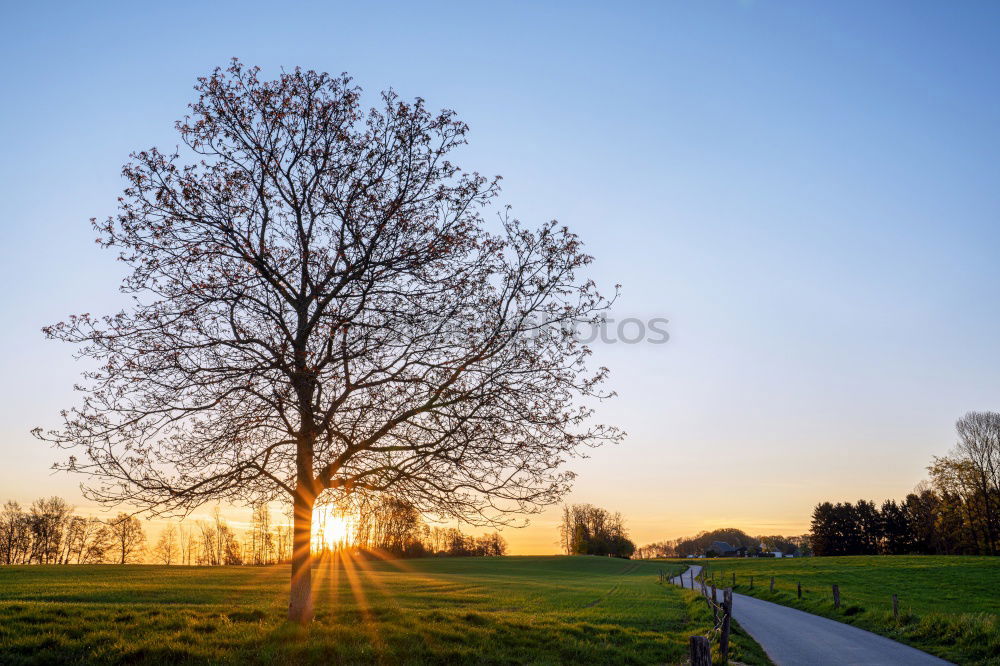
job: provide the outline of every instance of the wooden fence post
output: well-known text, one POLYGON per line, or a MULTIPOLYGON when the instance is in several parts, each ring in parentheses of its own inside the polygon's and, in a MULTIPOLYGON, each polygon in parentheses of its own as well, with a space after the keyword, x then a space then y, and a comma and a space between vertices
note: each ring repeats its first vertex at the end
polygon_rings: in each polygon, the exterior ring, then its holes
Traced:
POLYGON ((728 664, 729 639, 732 611, 732 588, 726 588, 723 594, 723 617, 720 635, 720 653, 723 664, 728 664))
POLYGON ((732 574, 732 586, 735 587, 736 583, 736 575, 734 571, 732 574))
POLYGON ((837 584, 832 585, 832 590, 834 602, 834 608, 839 610, 840 604, 840 590, 837 584))
POLYGON ((892 604, 894 620, 898 621, 899 617, 898 606, 898 598, 896 594, 892 594, 892 604))
POLYGON ((797 582, 797 596, 800 600, 802 597, 802 591, 801 582, 797 582))
POLYGON ((772 594, 774 591, 774 587, 775 579, 772 575, 772 577, 770 577, 770 588, 769 590, 772 594))
POLYGON ((694 590, 694 575, 693 568, 691 568, 689 572, 691 585, 689 589, 694 590))
POLYGON ((691 636, 689 639, 689 654, 691 666, 712 666, 711 651, 709 640, 703 636, 691 636))

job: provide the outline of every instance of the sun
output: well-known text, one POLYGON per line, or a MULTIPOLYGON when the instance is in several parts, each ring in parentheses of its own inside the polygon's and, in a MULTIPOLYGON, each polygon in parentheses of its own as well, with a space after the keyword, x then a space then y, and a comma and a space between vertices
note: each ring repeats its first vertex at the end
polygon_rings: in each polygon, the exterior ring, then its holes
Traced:
POLYGON ((319 552, 337 550, 350 546, 353 540, 354 521, 352 517, 343 511, 334 507, 318 507, 314 510, 312 526, 312 548, 314 552, 319 552))
POLYGON ((343 543, 350 539, 350 522, 348 516, 333 516, 328 521, 326 527, 326 536, 328 543, 343 543))

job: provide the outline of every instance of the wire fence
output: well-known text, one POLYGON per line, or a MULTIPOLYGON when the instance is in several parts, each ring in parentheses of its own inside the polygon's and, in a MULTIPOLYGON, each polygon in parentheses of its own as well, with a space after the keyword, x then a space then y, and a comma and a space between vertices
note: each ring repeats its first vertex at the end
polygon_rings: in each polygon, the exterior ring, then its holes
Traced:
POLYGON ((707 604, 713 615, 713 624, 711 629, 703 635, 694 635, 689 637, 689 653, 691 666, 712 666, 711 650, 713 642, 718 645, 721 663, 728 664, 730 631, 732 616, 732 588, 723 588, 721 603, 719 599, 719 589, 713 584, 707 584, 703 575, 696 578, 692 567, 687 570, 678 574, 667 574, 660 569, 660 581, 679 585, 684 588, 698 591, 707 604), (688 580, 685 585, 685 576, 688 580))

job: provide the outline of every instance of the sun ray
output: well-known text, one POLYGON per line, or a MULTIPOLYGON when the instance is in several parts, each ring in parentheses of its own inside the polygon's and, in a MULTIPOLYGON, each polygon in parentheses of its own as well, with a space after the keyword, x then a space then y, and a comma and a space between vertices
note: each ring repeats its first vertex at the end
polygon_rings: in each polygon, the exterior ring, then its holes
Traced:
POLYGON ((364 548, 359 550, 366 555, 370 555, 401 572, 415 574, 419 573, 410 565, 403 562, 399 557, 395 556, 380 548, 364 548))
MULTIPOLYGON (((417 569, 405 563, 399 558, 392 555, 381 549, 365 549, 361 552, 367 555, 373 556, 380 561, 390 565, 398 572, 406 575, 413 584, 420 584, 425 586, 429 589, 437 590, 454 587, 453 583, 443 581, 417 569)), ((381 589, 386 589, 379 581, 371 567, 363 567, 359 566, 359 570, 363 573, 370 574, 372 582, 381 589)), ((359 557, 360 562, 371 561, 359 557)))
MULTIPOLYGON (((371 560, 366 557, 354 558, 349 551, 346 555, 351 558, 351 562, 355 565, 359 578, 363 578, 380 591, 383 599, 390 601, 399 609, 399 603, 394 593, 387 587, 378 574, 383 573, 382 571, 374 571, 370 565, 371 560)), ((429 577, 419 575, 415 570, 400 569, 401 572, 406 574, 408 579, 414 579, 418 582, 431 584, 436 587, 440 584, 429 577)), ((419 622, 414 629, 426 642, 430 636, 426 626, 419 622)), ((379 554, 380 558, 385 556, 379 554)), ((373 551, 363 551, 369 553, 373 551)))
POLYGON ((362 622, 370 637, 378 659, 381 664, 385 651, 385 646, 378 629, 376 620, 371 610, 370 604, 362 582, 353 561, 350 551, 344 550, 339 553, 344 570, 345 577, 350 586, 361 616, 362 622))
POLYGON ((341 593, 341 580, 340 575, 342 567, 340 563, 341 553, 335 552, 319 558, 320 566, 316 566, 317 580, 316 578, 317 590, 324 590, 326 603, 326 611, 332 615, 338 609, 341 593))

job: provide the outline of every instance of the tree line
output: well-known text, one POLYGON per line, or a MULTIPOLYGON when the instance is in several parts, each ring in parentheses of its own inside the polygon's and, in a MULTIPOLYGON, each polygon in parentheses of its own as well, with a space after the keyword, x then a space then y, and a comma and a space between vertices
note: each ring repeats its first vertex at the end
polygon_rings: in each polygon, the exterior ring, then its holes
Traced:
POLYGON ((1000 554, 1000 412, 970 412, 956 422, 958 443, 949 455, 933 458, 928 468, 930 479, 921 483, 901 501, 888 500, 878 506, 872 501, 819 503, 812 513, 811 538, 816 555, 907 554, 945 554, 990 555, 1000 554))
MULTIPOLYGON (((127 564, 147 562, 169 565, 265 565, 290 562, 293 544, 290 506, 284 513, 284 521, 275 523, 270 505, 262 502, 252 507, 250 525, 239 531, 224 517, 220 507, 215 506, 207 519, 166 523, 154 542, 149 543, 142 522, 134 516, 124 513, 105 519, 77 515, 71 505, 59 496, 35 500, 27 509, 13 501, 6 502, 0 512, 0 564, 127 564)), ((329 526, 322 517, 318 520, 312 550, 324 555, 339 550, 402 557, 448 556, 499 556, 507 554, 507 543, 499 533, 471 536, 456 528, 431 527, 412 505, 394 498, 368 498, 348 523, 351 527, 339 541, 327 538, 329 526)), ((332 510, 322 515, 343 520, 346 513, 332 510)))
POLYGON ((103 520, 97 518, 74 515, 72 507, 59 496, 35 500, 26 510, 14 501, 7 501, 0 512, 0 563, 9 565, 13 564, 130 563, 138 561, 144 551, 146 538, 141 523, 135 518, 125 513, 103 520))
MULTIPOLYGON (((354 518, 353 528, 349 534, 349 544, 361 553, 370 552, 387 554, 398 557, 456 556, 501 556, 507 554, 508 547, 505 539, 497 532, 474 536, 466 534, 456 528, 446 528, 429 525, 414 505, 400 498, 357 494, 351 514, 354 518)), ((330 546, 329 540, 320 538, 321 548, 330 546)))
POLYGON ((630 558, 637 548, 630 539, 621 514, 617 512, 613 512, 588 504, 574 504, 563 507, 559 532, 561 546, 566 555, 577 555, 581 554, 630 558))
MULTIPOLYGON (((703 531, 695 536, 685 537, 651 543, 638 548, 636 552, 637 557, 644 558, 682 557, 712 554, 712 544, 717 541, 724 542, 737 549, 745 549, 748 555, 754 555, 762 553, 780 552, 784 555, 806 555, 811 553, 808 535, 794 536, 771 535, 751 536, 744 531, 736 528, 722 528, 710 531, 703 531)), ((719 556, 723 553, 713 553, 719 556)))

